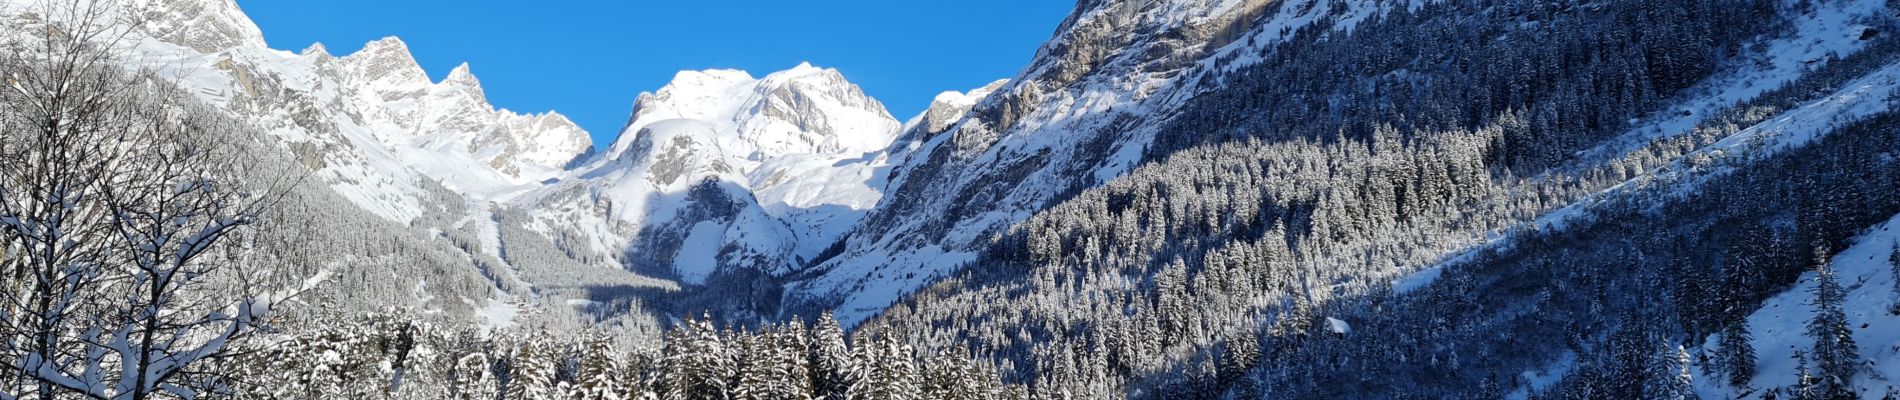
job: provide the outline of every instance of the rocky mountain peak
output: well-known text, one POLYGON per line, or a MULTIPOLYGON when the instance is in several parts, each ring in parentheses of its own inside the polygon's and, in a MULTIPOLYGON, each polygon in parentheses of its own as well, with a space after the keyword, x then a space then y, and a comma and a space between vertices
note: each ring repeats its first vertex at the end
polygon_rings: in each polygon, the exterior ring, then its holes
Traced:
POLYGON ((241 11, 234 0, 135 0, 127 4, 136 17, 144 21, 142 28, 154 37, 170 43, 191 48, 200 52, 210 53, 238 47, 256 47, 261 48, 266 46, 261 30, 241 11))
POLYGON ((310 57, 334 58, 325 45, 320 42, 312 44, 299 52, 300 55, 310 57))
POLYGON ((1010 81, 1003 79, 966 92, 948 91, 941 93, 934 98, 932 104, 922 113, 906 124, 906 131, 922 129, 922 136, 927 137, 947 131, 980 102, 994 92, 1000 89, 1010 81))
POLYGON ((418 94, 431 83, 427 75, 412 56, 405 42, 393 36, 370 42, 357 52, 342 58, 350 72, 350 79, 362 88, 371 91, 384 101, 391 101, 418 94))
POLYGON ((441 82, 437 83, 437 90, 454 90, 466 92, 474 97, 485 99, 485 93, 482 88, 480 82, 470 71, 469 63, 462 63, 451 71, 441 82))

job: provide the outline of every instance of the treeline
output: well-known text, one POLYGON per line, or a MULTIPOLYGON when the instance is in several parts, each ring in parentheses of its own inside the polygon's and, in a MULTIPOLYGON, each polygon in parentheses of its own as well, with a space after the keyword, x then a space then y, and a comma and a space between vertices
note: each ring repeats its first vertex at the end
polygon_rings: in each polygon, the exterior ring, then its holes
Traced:
POLYGON ((602 334, 558 335, 543 330, 521 329, 485 333, 455 324, 439 325, 409 313, 386 312, 369 315, 332 314, 299 323, 280 340, 247 348, 245 355, 218 366, 242 378, 231 382, 231 397, 272 399, 385 398, 449 399, 1026 399, 1021 387, 1002 383, 994 368, 964 352, 925 353, 891 336, 847 335, 827 313, 811 325, 798 322, 766 325, 756 329, 719 328, 707 319, 688 319, 669 332, 661 343, 632 342, 602 334))

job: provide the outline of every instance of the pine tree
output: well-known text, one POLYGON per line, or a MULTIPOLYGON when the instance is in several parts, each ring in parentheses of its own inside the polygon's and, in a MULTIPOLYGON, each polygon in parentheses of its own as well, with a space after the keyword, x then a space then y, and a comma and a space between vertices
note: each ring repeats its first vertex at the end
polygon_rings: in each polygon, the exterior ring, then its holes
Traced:
POLYGON ((1722 333, 1718 345, 1716 365, 1720 366, 1721 370, 1726 373, 1730 384, 1737 387, 1746 387, 1757 372, 1757 362, 1755 353, 1752 343, 1752 334, 1746 321, 1739 321, 1729 324, 1722 333))
POLYGON ((744 355, 739 370, 739 380, 733 391, 734 399, 803 399, 813 397, 807 365, 809 358, 804 349, 805 340, 802 332, 788 331, 784 328, 774 326, 741 341, 744 355))
POLYGON ((710 321, 709 316, 699 319, 688 319, 682 327, 675 330, 668 339, 661 391, 661 397, 671 400, 702 399, 729 399, 733 379, 736 372, 732 352, 710 321))
MULTIPOLYGON (((1605 364, 1606 394, 1613 398, 1639 398, 1644 396, 1647 388, 1652 387, 1659 375, 1654 366, 1659 346, 1648 330, 1641 327, 1639 322, 1629 321, 1612 335, 1608 344, 1608 359, 1605 364)), ((1634 315, 1626 319, 1635 319, 1634 315)))
POLYGON ((451 395, 454 399, 463 400, 492 400, 498 397, 498 385, 494 378, 488 357, 482 353, 473 353, 463 357, 455 363, 454 380, 451 395))
POLYGON ((898 340, 894 335, 887 333, 878 335, 878 339, 861 343, 856 350, 859 368, 855 370, 847 398, 855 400, 891 400, 908 399, 919 393, 918 376, 912 357, 912 349, 898 340))
POLYGON ((1890 256, 1889 261, 1891 272, 1893 294, 1895 298, 1890 310, 1892 314, 1900 315, 1900 243, 1896 243, 1890 256))
POLYGON ((815 397, 833 400, 843 400, 852 382, 850 378, 854 368, 851 349, 847 346, 842 328, 830 312, 824 312, 819 318, 810 333, 809 358, 811 380, 815 397))
POLYGON ((545 335, 536 334, 531 336, 518 345, 516 353, 511 362, 511 368, 504 395, 505 400, 531 400, 548 398, 555 395, 555 354, 550 347, 549 340, 545 335))
POLYGON ((1821 399, 1817 386, 1819 378, 1811 374, 1805 353, 1801 351, 1795 351, 1791 358, 1795 359, 1797 367, 1797 379, 1793 387, 1790 389, 1792 398, 1796 400, 1814 400, 1821 399))
POLYGON ((586 339, 585 347, 577 373, 576 399, 595 400, 618 399, 623 390, 619 387, 621 380, 618 375, 622 369, 609 339, 603 335, 593 334, 586 339))
POLYGON ((924 366, 922 384, 922 398, 948 400, 990 398, 995 395, 989 391, 992 386, 982 380, 983 372, 978 368, 979 363, 972 359, 965 351, 960 349, 947 353, 939 354, 924 366))
POLYGON ((1842 306, 1846 294, 1829 266, 1825 253, 1818 253, 1816 267, 1816 287, 1812 290, 1815 315, 1808 325, 1806 334, 1815 341, 1811 351, 1818 375, 1815 389, 1821 398, 1831 400, 1856 398, 1850 383, 1857 369, 1859 353, 1842 306))
POLYGON ((1652 375, 1648 381, 1650 385, 1645 391, 1648 399, 1669 400, 1680 400, 1699 399, 1693 389, 1693 376, 1690 370, 1690 358, 1684 347, 1679 346, 1662 346, 1655 356, 1655 364, 1651 371, 1652 375))

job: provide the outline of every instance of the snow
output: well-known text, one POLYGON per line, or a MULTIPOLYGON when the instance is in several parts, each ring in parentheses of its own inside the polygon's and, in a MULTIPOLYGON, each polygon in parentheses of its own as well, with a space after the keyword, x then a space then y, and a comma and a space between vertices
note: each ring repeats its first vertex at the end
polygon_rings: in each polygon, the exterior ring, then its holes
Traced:
POLYGON ((946 251, 942 246, 931 245, 892 253, 877 251, 839 263, 813 283, 817 286, 847 288, 852 295, 834 310, 835 318, 844 326, 853 326, 883 311, 891 301, 908 293, 911 289, 928 283, 936 277, 949 274, 959 267, 975 259, 976 253, 946 251), (888 265, 917 266, 913 269, 893 270, 879 268, 888 265))
POLYGON ((1509 400, 1523 400, 1528 398, 1530 393, 1543 391, 1562 381, 1577 364, 1577 354, 1573 352, 1565 352, 1559 359, 1536 371, 1524 371, 1520 375, 1523 385, 1505 396, 1509 400))
POLYGON ((632 120, 607 153, 619 156, 629 150, 641 129, 655 122, 677 119, 704 121, 714 126, 715 140, 738 158, 772 157, 801 154, 855 155, 882 150, 895 138, 899 125, 877 101, 865 95, 834 69, 821 68, 805 63, 756 79, 744 71, 728 70, 682 71, 660 91, 641 94, 632 120))
POLYGON ((1350 325, 1345 321, 1330 317, 1326 318, 1327 325, 1330 331, 1336 334, 1346 334, 1350 333, 1351 329, 1350 325))
MULTIPOLYGON (((1856 375, 1854 383, 1863 398, 1881 398, 1890 387, 1900 386, 1893 378, 1900 377, 1900 316, 1887 311, 1900 299, 1895 292, 1891 266, 1888 261, 1900 239, 1900 215, 1862 233, 1851 247, 1833 256, 1830 266, 1847 292, 1844 308, 1862 359, 1869 361, 1870 367, 1856 375)), ((1813 342, 1805 335, 1806 325, 1813 316, 1812 305, 1815 273, 1808 272, 1791 288, 1769 299, 1746 319, 1754 339, 1751 343, 1756 351, 1759 372, 1751 381, 1751 386, 1758 389, 1790 386, 1795 383, 1796 367, 1792 356, 1795 351, 1808 351, 1813 342)), ((1698 369, 1696 373, 1697 389, 1703 398, 1734 398, 1737 389, 1726 385, 1709 372, 1698 369)), ((1711 336, 1702 347, 1703 351, 1714 352, 1719 338, 1711 336)))
POLYGON ((725 239, 725 227, 713 222, 698 222, 690 229, 678 252, 673 266, 682 283, 696 285, 703 284, 708 276, 718 268, 718 252, 725 239))
POLYGON ((476 319, 484 332, 488 332, 497 329, 504 329, 515 326, 515 318, 521 314, 520 308, 512 303, 493 299, 489 299, 485 304, 475 310, 476 319))
POLYGON ((1440 263, 1415 272, 1395 281, 1392 286, 1392 289, 1395 294, 1404 294, 1428 286, 1439 278, 1449 263, 1440 263))

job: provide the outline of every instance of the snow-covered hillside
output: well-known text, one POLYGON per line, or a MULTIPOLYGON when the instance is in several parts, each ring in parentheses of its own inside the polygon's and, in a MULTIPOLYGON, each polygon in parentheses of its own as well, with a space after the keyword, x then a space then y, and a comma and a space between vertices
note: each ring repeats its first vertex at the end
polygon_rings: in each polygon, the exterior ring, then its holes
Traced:
MULTIPOLYGON (((1857 375, 1853 384, 1862 398, 1871 399, 1880 398, 1900 385, 1895 380, 1900 374, 1900 348, 1900 312, 1900 288, 1894 280, 1900 278, 1900 268, 1893 265, 1895 251, 1900 250, 1900 215, 1891 220, 1871 228, 1858 238, 1855 245, 1833 256, 1830 268, 1838 282, 1848 292, 1841 307, 1860 351, 1861 360, 1870 361, 1868 370, 1857 375)), ((1749 388, 1778 388, 1794 386, 1798 378, 1795 354, 1812 349, 1814 341, 1806 332, 1815 313, 1813 304, 1817 282, 1816 273, 1810 272, 1802 275, 1796 285, 1769 300, 1746 318, 1759 365, 1758 372, 1749 384, 1749 388)), ((1738 398, 1738 388, 1714 383, 1722 381, 1716 373, 1697 370, 1698 392, 1705 398, 1738 398)), ((1718 338, 1712 337, 1704 345, 1704 351, 1716 352, 1718 338)))

